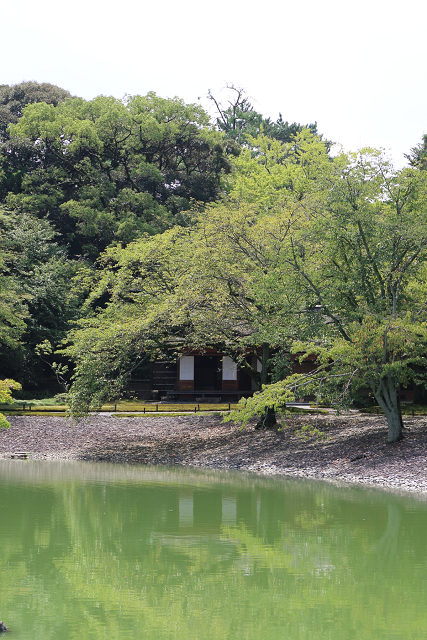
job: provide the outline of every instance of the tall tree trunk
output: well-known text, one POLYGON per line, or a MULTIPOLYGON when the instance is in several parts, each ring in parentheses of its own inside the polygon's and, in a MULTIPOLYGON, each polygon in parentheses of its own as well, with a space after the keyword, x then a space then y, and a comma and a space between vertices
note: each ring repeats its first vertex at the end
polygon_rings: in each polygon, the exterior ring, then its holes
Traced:
POLYGON ((379 405, 384 412, 388 425, 388 436, 387 441, 391 443, 399 441, 403 438, 403 425, 400 402, 399 386, 392 377, 380 378, 379 385, 374 392, 375 397, 379 405))
MULTIPOLYGON (((268 407, 265 412, 260 418, 256 426, 256 429, 265 429, 273 427, 277 423, 274 406, 272 407, 268 407)), ((262 385, 268 384, 269 380, 269 343, 262 343, 262 359, 261 382, 262 385)))

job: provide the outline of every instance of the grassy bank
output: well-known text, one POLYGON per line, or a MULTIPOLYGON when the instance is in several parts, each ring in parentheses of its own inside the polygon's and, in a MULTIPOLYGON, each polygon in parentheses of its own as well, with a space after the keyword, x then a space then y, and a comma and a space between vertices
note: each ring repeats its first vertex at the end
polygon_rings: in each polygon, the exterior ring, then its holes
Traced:
MULTIPOLYGON (((401 407, 402 416, 423 416, 427 415, 427 405, 406 404, 402 404, 401 407)), ((368 414, 383 415, 383 412, 379 406, 372 406, 374 407, 361 408, 360 411, 361 413, 368 414)))
MULTIPOLYGON (((223 413, 237 408, 237 403, 179 403, 142 402, 127 400, 121 400, 114 403, 108 403, 101 406, 100 412, 116 413, 122 417, 151 417, 166 414, 172 416, 199 413, 223 413)), ((53 397, 39 400, 16 401, 12 404, 0 404, 0 411, 6 415, 24 415, 65 416, 68 409, 67 405, 58 401, 53 397)), ((315 409, 307 409, 296 407, 289 407, 288 411, 294 414, 316 413, 315 409)))

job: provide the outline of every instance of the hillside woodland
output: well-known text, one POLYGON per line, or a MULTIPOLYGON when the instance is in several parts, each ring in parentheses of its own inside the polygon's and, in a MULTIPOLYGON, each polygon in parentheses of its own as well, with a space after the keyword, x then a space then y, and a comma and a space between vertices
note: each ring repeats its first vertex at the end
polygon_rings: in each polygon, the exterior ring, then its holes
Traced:
POLYGON ((72 412, 77 416, 120 394, 133 371, 160 357, 175 358, 181 344, 216 348, 243 366, 263 390, 243 403, 233 418, 244 422, 259 414, 264 427, 274 421, 274 410, 293 398, 315 393, 321 401, 350 405, 359 389, 367 389, 386 415, 389 442, 403 437, 398 389, 413 382, 422 390, 425 384, 427 341, 426 323, 427 193, 424 141, 408 153, 409 167, 396 171, 384 151, 367 148, 351 153, 331 154, 331 142, 318 133, 316 125, 273 121, 257 113, 241 89, 228 87, 229 102, 221 103, 209 92, 215 114, 213 118, 199 105, 155 95, 127 96, 122 100, 103 96, 87 101, 53 85, 32 82, 0 87, 0 378, 19 381, 25 392, 40 393, 64 381, 72 412), (290 375, 289 357, 317 357, 318 368, 310 375, 290 375), (244 358, 249 349, 258 354, 263 370, 254 369, 244 358))

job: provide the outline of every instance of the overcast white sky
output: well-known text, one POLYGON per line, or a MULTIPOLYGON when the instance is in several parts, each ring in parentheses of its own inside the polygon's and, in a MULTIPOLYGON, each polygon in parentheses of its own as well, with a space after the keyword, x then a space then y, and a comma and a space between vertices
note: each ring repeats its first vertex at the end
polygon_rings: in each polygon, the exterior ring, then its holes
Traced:
POLYGON ((389 148, 398 163, 403 164, 403 153, 420 141, 427 128, 427 74, 425 32, 427 4, 419 0, 361 0, 351 3, 340 0, 305 0, 276 3, 269 0, 259 3, 222 0, 204 5, 193 0, 133 3, 129 0, 111 3, 106 0, 76 0, 66 3, 55 0, 22 0, 18 3, 4 3, 2 7, 2 35, 0 45, 0 84, 14 84, 27 79, 57 84, 87 99, 103 94, 117 96, 154 91, 164 97, 178 96, 189 102, 196 102, 200 96, 204 105, 208 88, 216 93, 228 82, 245 88, 258 111, 275 119, 282 113, 284 119, 304 123, 317 121, 320 132, 351 150, 365 145, 389 148))

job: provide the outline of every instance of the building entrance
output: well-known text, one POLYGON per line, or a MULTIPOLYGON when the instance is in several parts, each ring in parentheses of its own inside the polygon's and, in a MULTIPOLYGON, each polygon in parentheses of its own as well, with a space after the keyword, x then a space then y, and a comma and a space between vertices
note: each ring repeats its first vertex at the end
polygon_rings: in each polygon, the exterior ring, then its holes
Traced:
POLYGON ((194 356, 194 390, 205 390, 220 391, 222 388, 222 356, 194 356))

